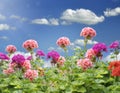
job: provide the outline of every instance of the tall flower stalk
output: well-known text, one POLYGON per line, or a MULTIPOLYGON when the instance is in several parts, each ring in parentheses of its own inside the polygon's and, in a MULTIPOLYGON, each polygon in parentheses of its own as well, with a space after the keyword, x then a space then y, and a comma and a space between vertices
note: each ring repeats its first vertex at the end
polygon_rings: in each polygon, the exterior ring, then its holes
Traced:
POLYGON ((68 51, 67 46, 71 45, 70 44, 70 41, 68 37, 61 37, 57 40, 56 44, 62 48, 64 50, 66 58, 68 55, 68 51))
POLYGON ((83 28, 80 34, 80 36, 83 36, 84 38, 84 50, 86 51, 87 50, 86 45, 87 47, 88 40, 90 40, 94 37, 96 36, 96 32, 93 28, 89 27, 84 27, 86 28, 83 28))
POLYGON ((117 57, 119 53, 120 45, 119 41, 114 41, 113 44, 112 42, 110 46, 109 46, 111 50, 115 56, 115 59, 117 62, 118 58, 117 57))

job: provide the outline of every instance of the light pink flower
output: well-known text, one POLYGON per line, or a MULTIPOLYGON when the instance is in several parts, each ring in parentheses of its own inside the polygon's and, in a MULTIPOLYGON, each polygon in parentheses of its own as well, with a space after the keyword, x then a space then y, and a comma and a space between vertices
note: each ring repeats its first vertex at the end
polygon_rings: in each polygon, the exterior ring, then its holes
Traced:
POLYGON ((88 39, 90 39, 96 36, 96 32, 93 28, 89 27, 84 27, 86 28, 83 28, 80 34, 80 36, 82 36, 88 39))
POLYGON ((77 65, 79 66, 84 70, 88 69, 86 68, 91 68, 93 65, 90 59, 84 58, 86 59, 81 59, 77 61, 77 65))
POLYGON ((65 37, 62 37, 58 39, 56 43, 57 45, 63 48, 70 45, 70 41, 69 38, 65 37))
POLYGON ((86 57, 89 59, 94 59, 92 58, 96 56, 94 49, 93 51, 93 49, 88 49, 85 56, 86 57))
POLYGON ((25 67, 25 70, 31 69, 31 64, 29 60, 25 60, 22 66, 24 69, 25 67))
POLYGON ((13 53, 18 49, 13 45, 9 45, 6 47, 6 51, 9 53, 13 53))
POLYGON ((38 71, 36 70, 32 70, 31 69, 27 70, 24 74, 24 77, 27 78, 32 81, 34 79, 38 77, 38 71))
POLYGON ((3 73, 8 75, 14 73, 15 72, 13 68, 9 68, 5 70, 3 70, 3 73))
POLYGON ((60 65, 63 65, 66 60, 63 56, 60 56, 58 60, 57 59, 57 63, 60 65))
POLYGON ((14 68, 18 65, 15 63, 14 63, 10 62, 9 64, 9 68, 14 68))
POLYGON ((23 43, 23 47, 27 50, 30 51, 36 48, 38 48, 38 44, 37 41, 30 39, 31 40, 27 40, 23 43))

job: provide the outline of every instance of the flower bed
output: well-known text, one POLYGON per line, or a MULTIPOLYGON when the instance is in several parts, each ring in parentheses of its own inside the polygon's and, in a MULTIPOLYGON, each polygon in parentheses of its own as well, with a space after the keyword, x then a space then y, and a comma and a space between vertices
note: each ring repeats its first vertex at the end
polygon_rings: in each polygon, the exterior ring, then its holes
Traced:
POLYGON ((57 40, 56 44, 62 48, 65 52, 66 57, 65 55, 64 57, 60 55, 57 51, 50 51, 46 54, 41 50, 34 51, 35 48, 38 48, 38 44, 37 41, 33 40, 28 40, 23 43, 23 49, 24 47, 27 51, 27 56, 24 55, 20 53, 16 53, 17 49, 14 45, 8 45, 6 48, 6 52, 7 50, 8 54, 0 53, 0 93, 119 93, 120 89, 120 62, 117 58, 117 57, 119 53, 120 46, 118 41, 113 42, 110 46, 109 48, 113 53, 113 57, 114 61, 112 62, 104 62, 101 60, 103 56, 103 52, 104 52, 108 51, 108 47, 103 43, 98 43, 94 45, 90 50, 86 48, 88 41, 89 40, 94 39, 92 38, 96 36, 96 31, 92 28, 88 27, 84 27, 80 35, 84 37, 84 49, 77 49, 76 47, 74 55, 70 56, 66 55, 68 51, 67 48, 70 44, 70 40, 66 37, 62 37, 57 40), (50 60, 51 64, 51 67, 43 67, 45 59, 45 58, 50 60))

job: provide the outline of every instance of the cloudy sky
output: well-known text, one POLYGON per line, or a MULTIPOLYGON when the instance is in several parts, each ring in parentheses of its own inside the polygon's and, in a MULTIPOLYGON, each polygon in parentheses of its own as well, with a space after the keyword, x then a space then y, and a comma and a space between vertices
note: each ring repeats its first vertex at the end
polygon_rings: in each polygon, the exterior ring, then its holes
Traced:
POLYGON ((96 41, 99 42, 103 42, 107 44, 108 45, 112 42, 116 40, 120 40, 120 0, 0 0, 0 52, 4 52, 6 46, 10 44, 17 46, 17 49, 21 51, 25 51, 24 50, 21 45, 25 40, 29 39, 33 39, 37 40, 39 44, 39 48, 45 51, 56 48, 57 47, 56 42, 57 39, 62 36, 66 36, 70 38, 71 41, 73 46, 76 45, 82 45, 83 41, 82 40, 80 40, 84 38, 80 37, 80 32, 83 27, 87 27, 87 26, 91 27, 95 29, 97 33, 97 36, 95 37, 93 42, 90 42, 90 44, 94 44, 96 41))

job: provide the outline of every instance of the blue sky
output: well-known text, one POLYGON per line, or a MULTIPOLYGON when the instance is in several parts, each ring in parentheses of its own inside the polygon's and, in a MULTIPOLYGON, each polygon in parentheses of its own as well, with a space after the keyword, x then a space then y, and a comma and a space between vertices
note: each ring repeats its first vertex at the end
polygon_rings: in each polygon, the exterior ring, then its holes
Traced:
POLYGON ((82 28, 87 26, 91 27, 95 29, 97 33, 97 35, 94 39, 95 41, 90 43, 91 44, 92 44, 96 41, 98 42, 103 42, 107 44, 108 45, 112 42, 116 40, 120 40, 120 0, 0 0, 0 51, 3 52, 5 51, 5 47, 10 44, 12 44, 16 46, 18 50, 23 51, 22 44, 25 40, 29 39, 33 39, 37 40, 39 44, 39 48, 45 51, 46 52, 51 49, 53 48, 57 48, 56 41, 59 37, 64 36, 65 36, 69 37, 73 45, 73 46, 80 45, 82 44, 82 40, 83 38, 79 35, 82 28))

